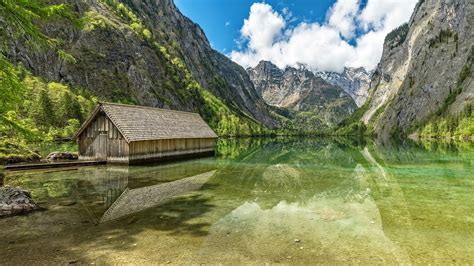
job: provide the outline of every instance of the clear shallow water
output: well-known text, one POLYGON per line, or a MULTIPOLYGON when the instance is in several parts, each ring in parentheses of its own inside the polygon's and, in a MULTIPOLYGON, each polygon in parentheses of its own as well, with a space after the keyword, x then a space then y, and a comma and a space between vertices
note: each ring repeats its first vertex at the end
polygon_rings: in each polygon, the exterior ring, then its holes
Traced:
POLYGON ((5 185, 27 187, 45 210, 26 216, 0 219, 0 247, 2 251, 2 263, 151 263, 281 263, 288 264, 333 263, 447 264, 474 263, 474 144, 446 145, 435 144, 378 146, 372 143, 354 143, 348 140, 302 139, 242 139, 238 140, 221 140, 218 145, 219 156, 164 165, 123 167, 109 166, 6 174, 5 185))

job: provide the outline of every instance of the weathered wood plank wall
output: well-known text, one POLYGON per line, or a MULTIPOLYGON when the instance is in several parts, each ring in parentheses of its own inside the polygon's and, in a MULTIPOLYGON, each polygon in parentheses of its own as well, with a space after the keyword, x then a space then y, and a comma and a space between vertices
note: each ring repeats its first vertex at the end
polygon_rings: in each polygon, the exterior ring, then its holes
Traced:
POLYGON ((101 113, 93 120, 89 126, 78 138, 79 142, 79 154, 82 159, 95 159, 98 155, 98 151, 96 150, 100 147, 95 142, 99 134, 107 134, 107 158, 110 157, 117 158, 117 160, 128 160, 129 146, 119 131, 105 114, 101 113))
POLYGON ((170 156, 175 156, 205 153, 214 151, 215 139, 171 139, 169 140, 154 140, 135 142, 130 143, 130 161, 143 160, 149 160, 162 158, 170 156))
POLYGON ((128 143, 126 141, 120 132, 112 122, 104 113, 100 113, 89 125, 85 131, 78 137, 80 159, 85 160, 92 160, 99 159, 104 152, 103 150, 105 146, 107 150, 106 157, 107 161, 117 163, 128 163, 132 161, 151 160, 173 156, 188 155, 213 152, 216 140, 212 138, 176 139, 168 139, 140 141, 128 143), (106 146, 103 139, 98 136, 102 134, 106 136, 106 146))

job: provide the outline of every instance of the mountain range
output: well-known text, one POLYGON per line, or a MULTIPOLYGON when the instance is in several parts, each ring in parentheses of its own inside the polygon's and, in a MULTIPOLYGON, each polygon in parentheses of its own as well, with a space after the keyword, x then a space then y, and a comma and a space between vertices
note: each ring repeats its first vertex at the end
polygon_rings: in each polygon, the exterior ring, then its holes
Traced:
POLYGON ((253 68, 246 70, 212 48, 202 29, 179 11, 172 0, 94 0, 82 1, 66 0, 79 23, 58 19, 41 26, 46 34, 61 41, 53 48, 36 49, 21 41, 12 38, 6 53, 8 60, 47 81, 55 81, 92 94, 103 100, 198 112, 219 135, 243 135, 266 134, 271 129, 278 130, 292 123, 292 128, 299 127, 312 129, 342 127, 339 134, 351 134, 355 131, 386 137, 395 135, 422 134, 426 127, 441 123, 461 124, 462 116, 474 102, 474 86, 472 82, 472 64, 474 60, 473 4, 471 0, 420 0, 409 22, 390 33, 385 39, 383 55, 376 69, 370 72, 362 68, 345 68, 342 73, 311 71, 303 66, 280 69, 270 62, 263 61, 253 68))
MULTIPOLYGON (((306 112, 310 112, 321 121, 317 124, 324 125, 329 127, 334 126, 352 114, 357 107, 350 94, 337 85, 331 84, 304 67, 296 68, 288 67, 283 70, 268 61, 262 61, 255 67, 247 70, 254 84, 257 91, 264 100, 270 105, 278 107, 289 108, 295 111, 306 112)), ((351 88, 347 87, 348 91, 351 88)))
POLYGON ((327 82, 335 86, 339 86, 341 88, 353 98, 358 107, 362 106, 366 101, 368 97, 371 78, 373 72, 360 67, 359 68, 345 67, 342 73, 335 72, 321 71, 316 72, 315 75, 320 77, 327 82))

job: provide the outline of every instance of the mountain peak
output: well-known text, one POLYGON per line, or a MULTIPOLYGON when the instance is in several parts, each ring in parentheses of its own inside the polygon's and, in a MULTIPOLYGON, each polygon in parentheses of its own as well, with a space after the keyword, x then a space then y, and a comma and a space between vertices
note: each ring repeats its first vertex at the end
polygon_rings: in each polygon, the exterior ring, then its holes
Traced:
POLYGON ((305 67, 287 67, 283 70, 279 68, 271 62, 267 61, 261 61, 258 65, 253 68, 249 68, 248 72, 257 90, 266 103, 274 106, 292 109, 297 112, 300 111, 309 112, 314 119, 315 124, 309 125, 315 129, 321 127, 330 127, 336 125, 343 119, 351 114, 355 110, 356 105, 352 98, 338 86, 332 85, 321 78, 305 67))
POLYGON ((261 60, 254 68, 248 68, 251 69, 268 70, 281 70, 280 68, 270 61, 265 60, 261 60))

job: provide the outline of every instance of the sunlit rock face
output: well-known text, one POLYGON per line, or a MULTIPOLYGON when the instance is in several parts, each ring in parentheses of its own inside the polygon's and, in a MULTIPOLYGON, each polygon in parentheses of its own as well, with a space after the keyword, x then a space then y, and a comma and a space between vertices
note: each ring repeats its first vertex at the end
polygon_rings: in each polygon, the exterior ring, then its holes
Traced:
POLYGON ((60 48, 75 59, 69 61, 59 57, 54 49, 33 49, 26 44, 19 42, 12 42, 6 56, 12 62, 24 66, 34 75, 39 76, 49 81, 54 81, 85 89, 101 99, 112 101, 131 102, 143 105, 198 112, 203 104, 203 95, 188 87, 185 81, 189 77, 182 69, 187 69, 195 80, 205 89, 211 92, 225 103, 270 127, 278 126, 278 122, 269 112, 268 107, 258 95, 244 68, 213 49, 201 27, 183 15, 171 0, 143 1, 99 1, 95 0, 87 1, 68 0, 64 2, 70 6, 73 13, 85 23, 80 27, 65 20, 55 20, 44 27, 49 36, 60 39, 62 43, 60 48), (129 10, 150 33, 151 38, 143 37, 142 29, 137 31, 137 23, 133 24, 127 16, 131 15, 122 15, 106 2, 122 5, 129 10), (182 61, 177 68, 177 59, 182 61))
POLYGON ((348 93, 336 85, 333 85, 325 81, 309 70, 303 67, 299 68, 288 67, 285 69, 280 69, 272 63, 268 61, 261 61, 256 67, 247 69, 257 91, 265 101, 270 105, 281 107, 303 112, 310 112, 316 115, 325 125, 335 125, 354 112, 357 107, 354 101, 348 93))
POLYGON ((372 72, 367 70, 363 68, 351 68, 346 67, 342 73, 332 72, 316 72, 315 75, 320 77, 327 82, 333 85, 337 86, 341 88, 353 98, 358 107, 362 106, 367 100, 372 72))
POLYGON ((409 134, 414 128, 430 119, 437 111, 445 115, 455 115, 460 113, 468 103, 472 103, 474 96, 474 87, 472 83, 472 66, 474 58, 474 31, 472 27, 474 23, 474 3, 470 0, 425 0, 418 3, 410 20, 405 29, 392 32, 385 40, 382 58, 372 77, 369 94, 370 100, 367 110, 360 120, 373 129, 378 136, 385 137, 401 132, 409 134), (466 67, 470 70, 464 80, 459 79, 462 71, 466 67), (456 99, 450 103, 449 97, 456 99), (442 107, 447 102, 448 106, 442 107))

